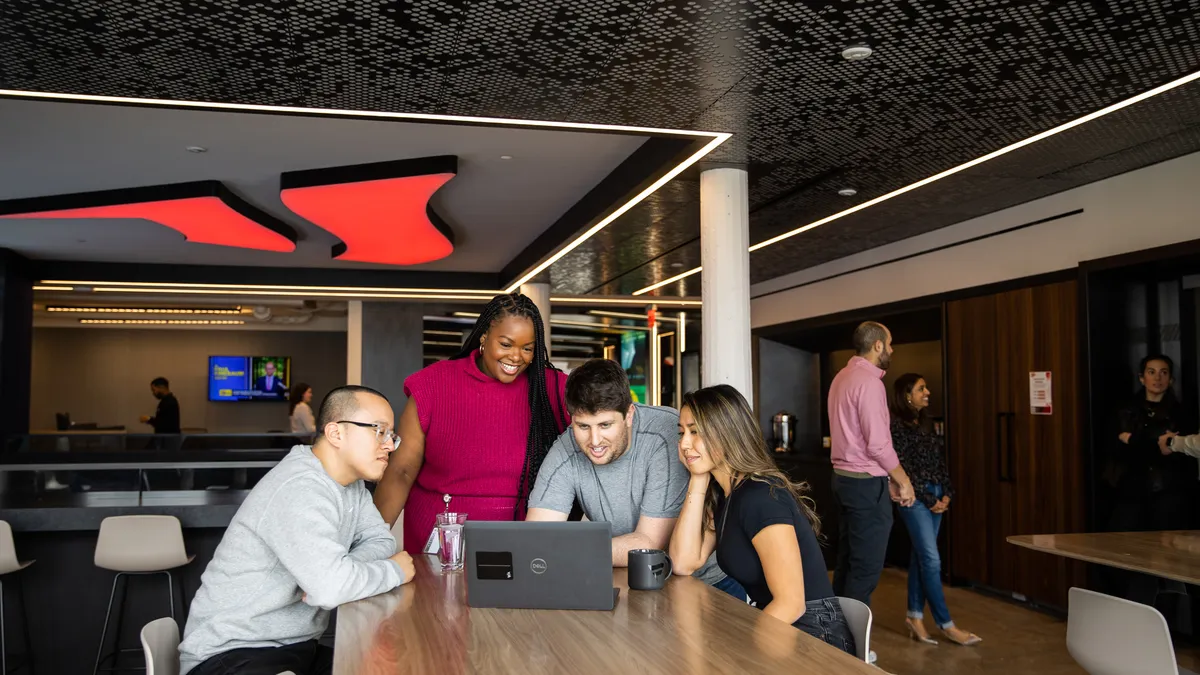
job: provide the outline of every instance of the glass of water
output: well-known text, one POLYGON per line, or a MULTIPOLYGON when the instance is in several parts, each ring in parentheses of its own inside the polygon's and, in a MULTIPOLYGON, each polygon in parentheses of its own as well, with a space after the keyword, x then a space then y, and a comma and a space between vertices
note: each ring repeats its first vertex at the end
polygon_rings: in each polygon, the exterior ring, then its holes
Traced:
POLYGON ((438 551, 439 560, 442 571, 451 571, 462 570, 464 563, 464 546, 463 531, 468 514, 460 513, 445 512, 437 514, 436 526, 439 546, 438 551))

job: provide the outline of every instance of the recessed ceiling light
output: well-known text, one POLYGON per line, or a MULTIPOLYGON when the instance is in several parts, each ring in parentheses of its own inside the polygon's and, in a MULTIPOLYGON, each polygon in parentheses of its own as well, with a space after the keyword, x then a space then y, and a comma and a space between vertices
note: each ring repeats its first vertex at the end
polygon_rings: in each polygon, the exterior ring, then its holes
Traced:
POLYGON ((200 146, 189 146, 185 149, 191 153, 203 153, 207 152, 207 148, 200 146))
POLYGON ((683 263, 679 262, 675 262, 670 264, 671 269, 672 268, 681 268, 683 267, 683 263))
POLYGON ((845 197, 849 197, 853 196, 857 194, 857 189, 850 187, 846 187, 838 190, 838 194, 845 197))
POLYGON ((841 54, 847 61, 857 61, 865 59, 869 57, 873 54, 873 50, 868 46, 861 44, 852 45, 844 49, 841 54))
POLYGON ((510 155, 501 155, 500 158, 502 160, 510 160, 514 158, 510 155))

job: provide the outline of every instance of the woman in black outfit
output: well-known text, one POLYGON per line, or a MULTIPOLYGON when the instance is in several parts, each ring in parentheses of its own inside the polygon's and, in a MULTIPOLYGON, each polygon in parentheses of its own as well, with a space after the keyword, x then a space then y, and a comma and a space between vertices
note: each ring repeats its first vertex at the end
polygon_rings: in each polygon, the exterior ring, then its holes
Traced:
MULTIPOLYGON (((1108 529, 1115 532, 1182 530, 1190 528, 1192 491, 1197 475, 1196 460, 1184 454, 1163 453, 1158 444, 1159 437, 1169 432, 1186 433, 1190 430, 1184 420, 1185 414, 1172 389, 1174 362, 1166 355, 1150 355, 1141 360, 1138 378, 1142 386, 1134 397, 1118 411, 1112 475, 1115 479, 1114 504, 1108 529)), ((1144 574, 1107 569, 1105 576, 1115 593, 1127 599, 1154 606, 1163 586, 1181 585, 1144 574)))
POLYGON ((829 579, 818 541, 820 523, 807 492, 807 484, 791 482, 776 466, 768 451, 754 415, 742 395, 729 385, 717 385, 685 394, 680 415, 679 458, 691 474, 686 498, 669 545, 674 574, 688 575, 700 567, 715 549, 720 568, 741 584, 761 611, 791 624, 809 634, 851 654, 855 654, 855 642, 829 579))
POLYGON ((1139 377, 1142 387, 1131 401, 1119 411, 1116 459, 1120 469, 1115 507, 1110 524, 1111 531, 1152 531, 1186 529, 1190 527, 1190 491, 1197 478, 1196 460, 1183 454, 1163 455, 1158 445, 1158 438, 1168 432, 1185 433, 1184 412, 1172 389, 1174 364, 1166 355, 1151 355, 1141 360, 1139 377))

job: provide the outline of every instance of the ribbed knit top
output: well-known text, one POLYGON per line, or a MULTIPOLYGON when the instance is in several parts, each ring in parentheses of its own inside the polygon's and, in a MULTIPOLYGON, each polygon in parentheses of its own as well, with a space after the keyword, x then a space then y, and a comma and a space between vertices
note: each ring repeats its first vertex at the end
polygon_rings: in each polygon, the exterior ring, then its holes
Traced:
MULTIPOLYGON (((416 481, 419 487, 434 493, 463 496, 516 498, 519 480, 523 467, 531 417, 528 395, 528 371, 522 372, 512 384, 501 383, 479 370, 474 357, 437 362, 409 376, 405 382, 405 394, 416 403, 421 427, 425 435, 425 461, 416 481)), ((562 431, 569 420, 564 408, 566 375, 559 371, 546 369, 546 381, 552 408, 562 431)))

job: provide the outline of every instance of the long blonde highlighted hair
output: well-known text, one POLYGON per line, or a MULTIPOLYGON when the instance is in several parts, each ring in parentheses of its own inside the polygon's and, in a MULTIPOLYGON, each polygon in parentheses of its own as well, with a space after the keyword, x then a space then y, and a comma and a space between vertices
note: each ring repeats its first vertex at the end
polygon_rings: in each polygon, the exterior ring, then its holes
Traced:
MULTIPOLYGON (((682 406, 689 409, 714 465, 728 469, 733 486, 744 480, 754 480, 768 484, 774 490, 779 488, 786 489, 795 500, 816 535, 820 538, 820 520, 813 501, 807 494, 810 489, 808 483, 793 481, 779 469, 770 455, 757 421, 745 398, 732 386, 723 384, 692 391, 683 396, 682 406)), ((716 481, 711 481, 706 494, 704 524, 705 529, 714 528, 718 486, 716 481)))

